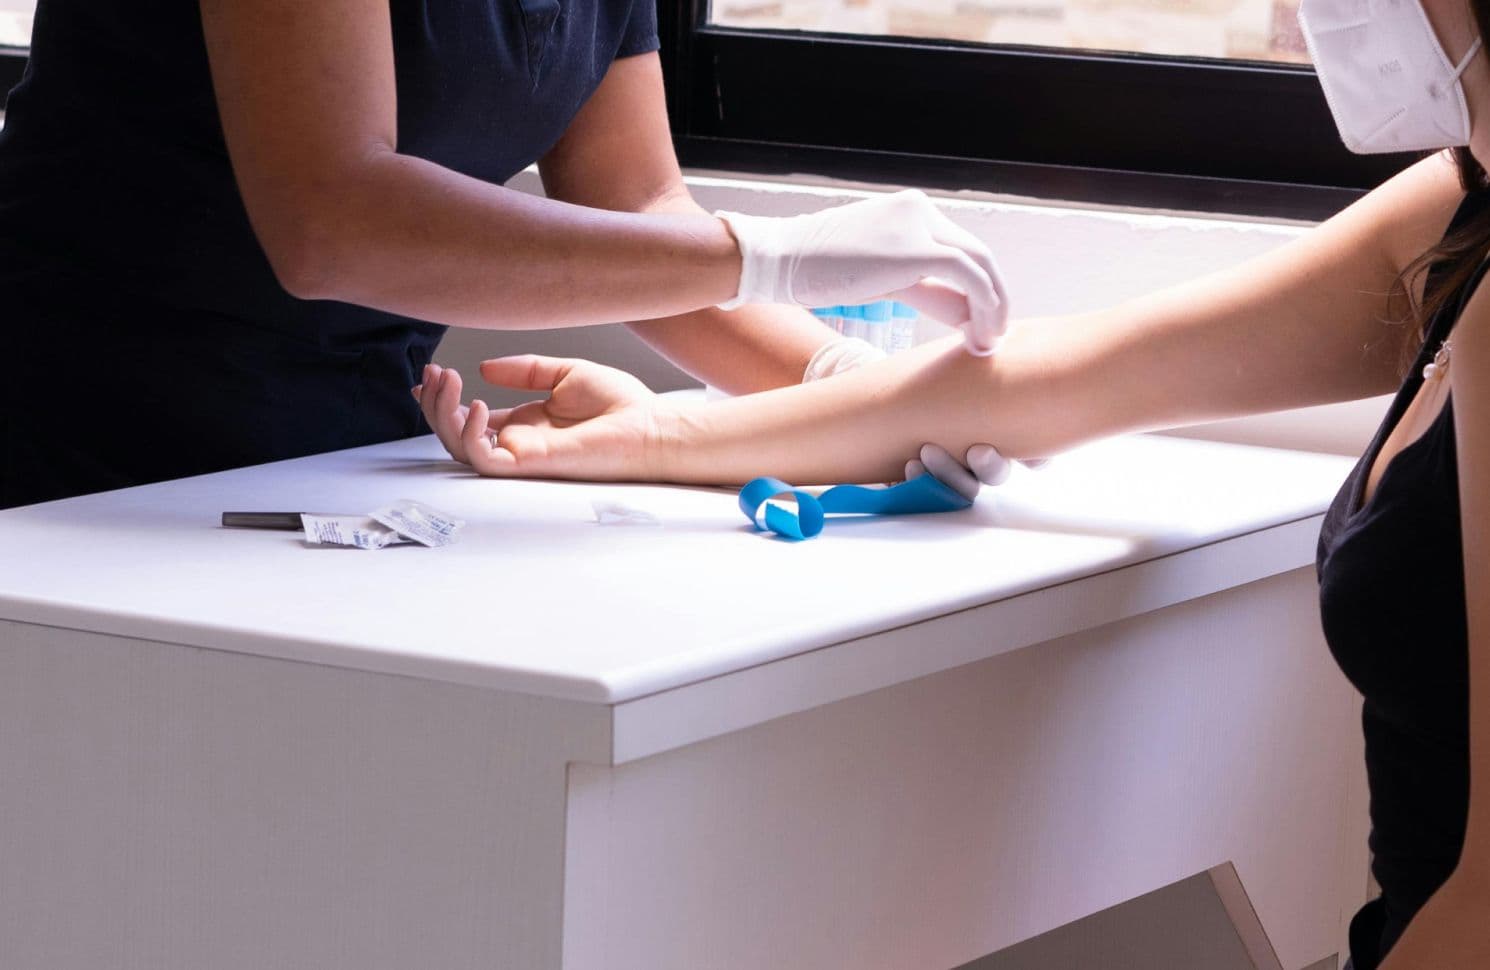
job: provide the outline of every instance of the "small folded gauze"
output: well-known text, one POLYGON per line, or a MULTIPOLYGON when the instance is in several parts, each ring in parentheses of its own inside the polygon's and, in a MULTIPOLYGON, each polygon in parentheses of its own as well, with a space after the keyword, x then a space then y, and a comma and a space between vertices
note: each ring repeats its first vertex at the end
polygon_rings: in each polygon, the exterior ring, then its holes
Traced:
POLYGON ((602 525, 632 525, 653 526, 660 525, 659 520, 652 513, 619 502, 594 500, 592 506, 597 522, 602 525))

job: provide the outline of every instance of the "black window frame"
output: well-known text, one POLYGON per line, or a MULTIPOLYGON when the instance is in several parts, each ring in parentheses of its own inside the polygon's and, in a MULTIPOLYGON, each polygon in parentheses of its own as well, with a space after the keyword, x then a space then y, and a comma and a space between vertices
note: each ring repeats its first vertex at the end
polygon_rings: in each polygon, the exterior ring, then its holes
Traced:
POLYGON ((1000 47, 951 41, 724 27, 707 23, 708 0, 657 0, 671 123, 680 159, 685 166, 778 175, 806 173, 874 182, 963 189, 1082 202, 1303 219, 1324 219, 1414 160, 1412 155, 1357 156, 1342 147, 1313 69, 1298 65, 1025 47, 1000 47))
MULTIPOLYGON (((24 71, 28 56, 27 48, 0 46, 0 99, 13 87, 18 83, 24 71)), ((3 100, 0 101, 0 109, 3 109, 3 100)))
MULTIPOLYGON (((707 23, 708 0, 656 0, 671 125, 679 157, 684 166, 772 175, 805 174, 943 189, 967 189, 1076 202, 1315 220, 1332 214, 1412 161, 1413 155, 1356 156, 1341 145, 1313 70, 1294 65, 972 44, 921 39, 730 28, 707 23)), ((27 49, 0 47, 0 92, 19 82, 27 62, 27 49)))

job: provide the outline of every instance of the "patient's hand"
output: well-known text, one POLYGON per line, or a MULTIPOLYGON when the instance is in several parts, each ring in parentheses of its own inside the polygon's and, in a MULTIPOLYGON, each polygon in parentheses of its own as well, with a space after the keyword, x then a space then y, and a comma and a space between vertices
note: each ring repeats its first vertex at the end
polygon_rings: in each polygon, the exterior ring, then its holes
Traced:
POLYGON ((501 477, 538 477, 642 480, 649 477, 650 453, 656 444, 655 395, 631 374, 585 360, 526 355, 485 360, 480 366, 482 377, 492 385, 547 393, 547 398, 492 412, 478 399, 468 407, 461 403, 462 381, 457 371, 432 364, 425 369, 423 383, 412 390, 427 421, 451 456, 485 475, 501 477))

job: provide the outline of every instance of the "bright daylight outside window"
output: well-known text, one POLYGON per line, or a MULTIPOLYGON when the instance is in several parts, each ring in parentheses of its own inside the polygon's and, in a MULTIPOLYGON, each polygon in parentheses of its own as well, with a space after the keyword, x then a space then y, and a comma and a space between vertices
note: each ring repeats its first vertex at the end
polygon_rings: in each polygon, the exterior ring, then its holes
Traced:
POLYGON ((19 47, 28 47, 30 43, 33 16, 37 0, 0 0, 0 46, 19 47))
POLYGON ((723 26, 763 29, 791 29, 874 35, 933 38, 998 44, 1265 61, 1307 62, 1307 54, 1296 22, 1297 0, 712 0, 711 23, 723 26))

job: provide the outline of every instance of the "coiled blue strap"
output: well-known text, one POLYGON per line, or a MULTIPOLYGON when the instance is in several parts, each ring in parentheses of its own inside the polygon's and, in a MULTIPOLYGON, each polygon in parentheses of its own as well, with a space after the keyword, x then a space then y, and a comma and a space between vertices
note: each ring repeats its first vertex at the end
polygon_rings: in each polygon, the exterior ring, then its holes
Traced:
POLYGON ((970 506, 972 502, 928 473, 888 488, 847 485, 836 486, 818 495, 791 486, 777 479, 765 477, 752 480, 740 491, 739 504, 742 511, 756 526, 793 540, 812 538, 822 532, 827 514, 893 515, 936 513, 960 510, 970 506), (768 500, 789 494, 796 502, 796 512, 768 500))

